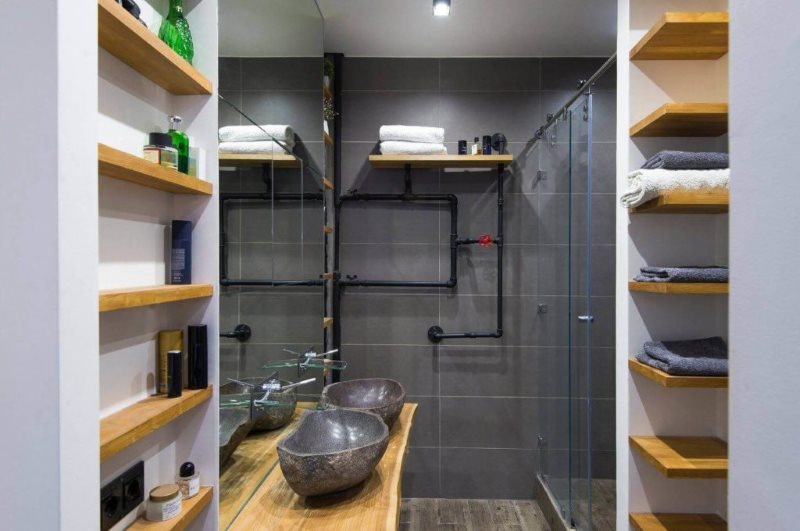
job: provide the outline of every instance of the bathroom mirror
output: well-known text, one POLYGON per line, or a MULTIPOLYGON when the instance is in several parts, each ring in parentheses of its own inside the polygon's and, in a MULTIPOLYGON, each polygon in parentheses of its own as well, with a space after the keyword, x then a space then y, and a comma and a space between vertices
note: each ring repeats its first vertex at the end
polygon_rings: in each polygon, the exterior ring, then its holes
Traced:
MULTIPOLYGON (((322 18, 314 0, 227 0, 219 4, 220 250, 220 328, 221 332, 220 365, 221 404, 235 407, 244 394, 232 381, 257 382, 270 376, 276 370, 283 383, 316 378, 315 382, 296 389, 298 406, 317 398, 322 387, 322 370, 307 369, 302 372, 285 362, 307 351, 323 352, 325 304, 323 278, 325 270, 325 197, 323 185, 326 151, 323 129, 323 73, 322 18)), ((221 415, 221 433, 220 444, 226 443, 226 451, 247 438, 234 415, 221 415)), ((221 472, 237 459, 235 453, 228 463, 221 463, 221 472)), ((273 401, 282 407, 286 404, 276 397, 273 401)))

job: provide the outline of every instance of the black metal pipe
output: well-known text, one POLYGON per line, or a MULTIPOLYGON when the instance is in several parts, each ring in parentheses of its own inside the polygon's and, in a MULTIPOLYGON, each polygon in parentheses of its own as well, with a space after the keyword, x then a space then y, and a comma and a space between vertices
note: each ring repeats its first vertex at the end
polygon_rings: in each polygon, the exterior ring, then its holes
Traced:
POLYGON ((289 286, 322 286, 324 282, 323 280, 313 280, 309 279, 293 280, 257 279, 247 280, 249 279, 237 279, 233 280, 229 279, 220 279, 220 286, 272 286, 276 287, 289 286))

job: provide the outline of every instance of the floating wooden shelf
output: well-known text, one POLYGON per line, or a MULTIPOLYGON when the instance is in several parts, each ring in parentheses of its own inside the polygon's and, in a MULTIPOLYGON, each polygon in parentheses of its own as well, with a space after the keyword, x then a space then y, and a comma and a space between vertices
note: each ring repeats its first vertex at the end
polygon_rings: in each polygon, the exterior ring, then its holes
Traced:
POLYGON ((322 90, 323 88, 323 95, 325 99, 333 99, 333 94, 330 88, 323 83, 322 90))
POLYGON ((664 387, 685 388, 728 388, 728 376, 686 376, 672 375, 643 363, 635 359, 628 359, 629 369, 659 384, 664 387))
POLYGON ((729 191, 725 189, 710 189, 702 191, 675 191, 667 192, 639 206, 629 209, 631 214, 646 213, 691 214, 710 214, 727 213, 729 209, 729 191))
POLYGON ((131 15, 114 0, 98 0, 98 17, 99 45, 113 55, 149 79, 173 94, 180 95, 210 95, 214 92, 211 82, 158 38, 158 36, 131 15))
POLYGON ((296 156, 283 152, 281 153, 247 154, 239 154, 219 153, 218 158, 220 166, 244 167, 256 167, 265 165, 269 165, 280 168, 300 168, 301 162, 296 156))
POLYGON ((327 145, 332 145, 334 144, 333 137, 327 133, 323 131, 323 135, 324 143, 327 145))
POLYGON ((212 397, 212 386, 205 389, 197 390, 184 389, 181 396, 176 398, 168 398, 164 395, 153 395, 107 417, 100 420, 100 458, 101 462, 114 455, 138 441, 200 404, 212 397))
POLYGON ((104 312, 180 301, 213 296, 213 286, 209 284, 191 284, 189 285, 162 285, 119 289, 101 290, 99 294, 99 311, 104 312))
POLYGON ((323 185, 326 189, 331 190, 335 189, 334 188, 334 186, 333 182, 326 178, 323 178, 323 185))
POLYGON ((202 195, 212 195, 214 186, 210 183, 202 180, 148 161, 140 157, 124 152, 103 144, 98 144, 98 170, 101 175, 172 193, 202 195))
POLYGON ((720 439, 713 437, 653 436, 631 436, 629 439, 632 447, 665 476, 669 478, 700 478, 721 479, 727 477, 728 465, 728 451, 727 444, 720 439))
POLYGON ((126 531, 182 531, 188 527, 213 498, 213 487, 201 487, 199 493, 193 497, 187 500, 182 500, 182 510, 179 516, 169 520, 161 522, 154 522, 148 521, 141 517, 134 522, 126 531))
POLYGON ((324 317, 323 320, 323 328, 327 328, 333 325, 334 319, 331 317, 324 317))
POLYGON ((722 135, 728 132, 728 103, 667 103, 662 106, 630 128, 630 137, 714 137, 722 135))
POLYGON ((369 161, 372 166, 378 168, 402 168, 406 166, 421 168, 496 168, 499 164, 507 165, 513 163, 513 155, 505 155, 369 155, 369 161))
POLYGON ((630 52, 630 60, 710 60, 717 59, 728 53, 728 38, 729 14, 725 12, 666 12, 659 21, 637 44, 630 52))
POLYGON ((728 528, 727 523, 722 518, 715 514, 692 514, 670 513, 630 513, 629 518, 631 524, 634 531, 726 531, 728 528))
POLYGON ((629 292, 640 292, 660 294, 689 295, 716 295, 729 293, 729 283, 687 283, 665 282, 645 282, 629 281, 629 292))

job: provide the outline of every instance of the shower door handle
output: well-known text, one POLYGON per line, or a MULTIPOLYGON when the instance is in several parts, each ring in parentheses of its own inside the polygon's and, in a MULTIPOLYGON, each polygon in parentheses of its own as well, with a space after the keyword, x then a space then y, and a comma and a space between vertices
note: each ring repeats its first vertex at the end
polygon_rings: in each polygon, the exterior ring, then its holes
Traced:
POLYGON ((594 316, 590 315, 579 315, 578 317, 578 321, 584 323, 593 323, 594 321, 594 316))

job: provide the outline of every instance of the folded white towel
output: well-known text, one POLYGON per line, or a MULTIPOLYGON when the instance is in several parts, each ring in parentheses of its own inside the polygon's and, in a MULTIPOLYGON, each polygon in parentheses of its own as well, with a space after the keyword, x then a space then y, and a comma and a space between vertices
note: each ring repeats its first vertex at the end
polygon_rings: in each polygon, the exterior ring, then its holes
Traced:
POLYGON ((676 170, 654 169, 641 169, 631 172, 628 176, 628 190, 622 194, 620 200, 622 205, 628 209, 642 204, 656 197, 664 191, 679 190, 687 190, 692 191, 715 188, 728 188, 730 169, 700 170, 676 170))
POLYGON ((226 126, 219 129, 219 140, 222 142, 241 142, 262 141, 277 140, 294 144, 295 140, 295 135, 293 129, 288 125, 273 125, 269 124, 258 127, 254 125, 236 126, 226 126))
POLYGON ((445 132, 443 128, 431 127, 392 125, 385 125, 380 127, 379 136, 380 141, 396 141, 415 142, 435 144, 443 144, 445 132))
POLYGON ((380 144, 381 153, 385 155, 398 155, 402 154, 417 155, 447 155, 447 150, 443 143, 425 143, 415 142, 393 141, 385 141, 380 144))
POLYGON ((221 142, 219 145, 219 153, 242 154, 264 154, 275 153, 282 154, 286 152, 277 142, 271 141, 253 141, 249 142, 221 142))

